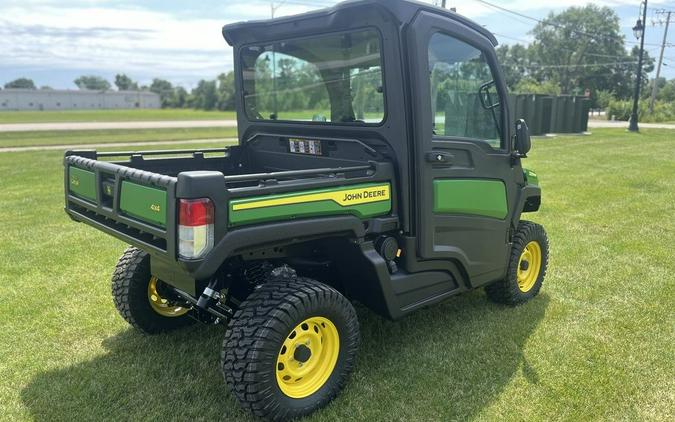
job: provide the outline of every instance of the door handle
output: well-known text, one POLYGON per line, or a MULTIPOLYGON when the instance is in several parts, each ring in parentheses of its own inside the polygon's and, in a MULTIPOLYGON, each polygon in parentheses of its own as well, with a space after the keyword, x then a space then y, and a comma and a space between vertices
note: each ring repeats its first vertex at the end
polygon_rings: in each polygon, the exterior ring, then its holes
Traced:
POLYGON ((453 158, 454 160, 454 155, 446 152, 438 151, 434 151, 426 153, 426 161, 431 163, 446 164, 452 164, 453 158))

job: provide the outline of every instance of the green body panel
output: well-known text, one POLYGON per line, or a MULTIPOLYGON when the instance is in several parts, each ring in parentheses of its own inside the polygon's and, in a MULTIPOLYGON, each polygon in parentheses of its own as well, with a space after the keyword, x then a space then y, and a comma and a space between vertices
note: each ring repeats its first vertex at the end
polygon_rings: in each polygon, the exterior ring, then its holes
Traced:
POLYGON ((70 166, 69 169, 69 191, 76 196, 96 202, 96 181, 94 172, 70 166))
POLYGON ((525 180, 528 184, 537 185, 538 187, 539 183, 539 182, 537 174, 533 171, 528 169, 523 169, 525 180))
POLYGON ((146 222, 164 227, 166 226, 167 193, 163 190, 126 181, 123 181, 121 186, 120 209, 123 212, 146 222))
POLYGON ((247 224, 267 222, 278 220, 289 220, 300 218, 347 214, 354 215, 360 218, 367 218, 387 214, 391 209, 391 198, 389 194, 390 184, 373 184, 357 185, 298 192, 289 194, 269 195, 229 201, 229 226, 237 226, 247 224), (352 192, 359 189, 373 189, 379 187, 386 187, 387 197, 383 200, 373 200, 369 202, 350 205, 342 205, 332 199, 311 200, 311 197, 318 197, 324 194, 341 195, 345 191, 352 192), (237 206, 263 201, 285 200, 294 201, 298 203, 267 206, 257 208, 235 210, 237 206))
POLYGON ((477 215, 503 219, 507 216, 508 212, 505 184, 501 181, 495 180, 463 179, 438 179, 433 181, 434 197, 434 213, 442 214, 447 213, 477 215))

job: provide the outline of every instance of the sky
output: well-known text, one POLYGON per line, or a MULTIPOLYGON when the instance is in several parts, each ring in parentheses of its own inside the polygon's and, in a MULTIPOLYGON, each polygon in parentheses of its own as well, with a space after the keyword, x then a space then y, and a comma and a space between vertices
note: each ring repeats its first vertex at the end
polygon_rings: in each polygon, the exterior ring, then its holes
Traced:
MULTIPOLYGON (((53 88, 74 88, 73 80, 84 73, 102 76, 112 82, 116 73, 124 73, 143 84, 149 84, 153 77, 163 78, 190 89, 201 79, 213 79, 220 73, 232 69, 232 51, 222 38, 221 29, 224 24, 243 20, 264 19, 271 17, 271 4, 275 5, 275 16, 289 15, 333 5, 335 0, 237 0, 201 0, 197 1, 157 0, 134 1, 126 0, 0 0, 0 85, 19 77, 30 77, 39 86, 47 85, 53 88)), ((471 18, 495 33, 501 45, 532 40, 529 32, 537 22, 497 11, 474 0, 447 0, 447 7, 456 7, 458 12, 471 18)), ((535 18, 545 18, 551 11, 559 12, 570 6, 583 6, 588 0, 490 0, 490 2, 535 18)), ((635 42, 631 29, 639 15, 639 0, 593 0, 593 4, 609 6, 619 14, 621 28, 628 41, 635 42)), ((657 58, 665 27, 653 24, 656 9, 675 9, 675 0, 649 0, 646 48, 652 57, 657 58)), ((662 76, 675 79, 675 24, 670 28, 662 76)))

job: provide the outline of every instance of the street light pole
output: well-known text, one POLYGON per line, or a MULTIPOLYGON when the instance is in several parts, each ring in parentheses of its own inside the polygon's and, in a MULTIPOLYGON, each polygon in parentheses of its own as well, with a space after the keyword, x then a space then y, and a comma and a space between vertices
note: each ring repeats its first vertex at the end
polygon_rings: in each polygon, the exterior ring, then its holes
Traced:
POLYGON ((644 4, 642 12, 642 20, 638 20, 637 25, 633 29, 636 35, 640 34, 640 43, 637 73, 633 103, 633 107, 628 130, 634 132, 639 131, 638 124, 638 105, 641 85, 644 44, 644 40, 646 28, 647 0, 644 0, 644 4))

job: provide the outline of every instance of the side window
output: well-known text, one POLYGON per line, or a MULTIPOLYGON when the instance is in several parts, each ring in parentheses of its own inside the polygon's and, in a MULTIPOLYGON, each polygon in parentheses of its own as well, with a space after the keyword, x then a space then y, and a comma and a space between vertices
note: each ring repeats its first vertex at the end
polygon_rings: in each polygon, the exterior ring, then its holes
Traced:
POLYGON ((503 148, 501 138, 501 107, 499 103, 499 97, 494 85, 494 78, 488 62, 481 51, 466 43, 447 35, 436 33, 431 38, 428 52, 431 95, 431 105, 433 120, 432 124, 436 135, 469 138, 486 142, 495 149, 503 148))

